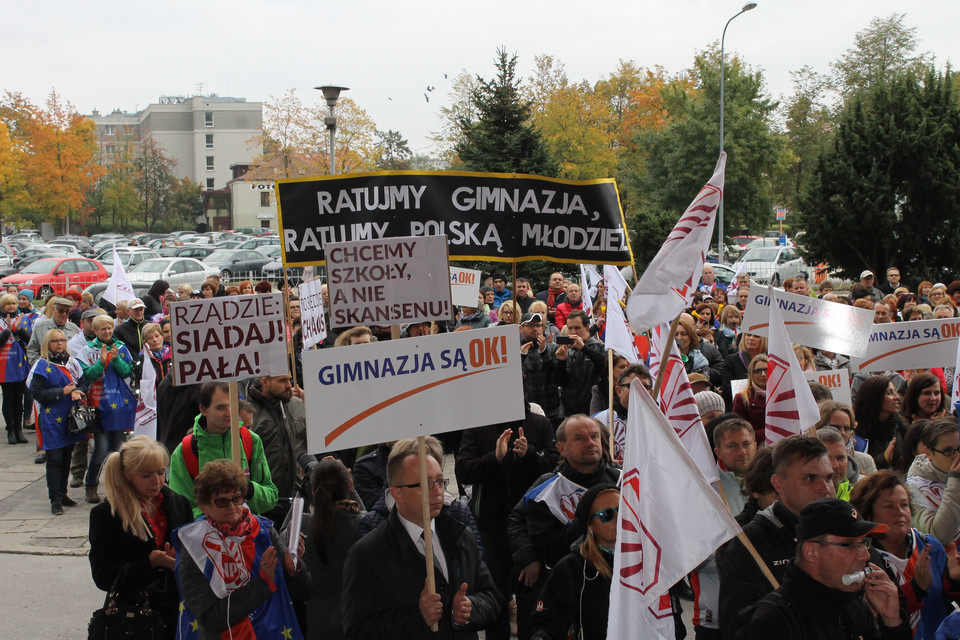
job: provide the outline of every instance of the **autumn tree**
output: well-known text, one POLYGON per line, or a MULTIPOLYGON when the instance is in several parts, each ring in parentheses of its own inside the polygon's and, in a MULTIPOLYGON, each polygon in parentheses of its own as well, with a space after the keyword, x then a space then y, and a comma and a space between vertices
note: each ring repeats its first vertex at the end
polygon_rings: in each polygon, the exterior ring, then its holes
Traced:
MULTIPOLYGON (((719 151, 719 50, 714 47, 697 55, 690 73, 694 81, 693 91, 683 82, 670 83, 662 90, 667 123, 656 129, 638 131, 634 143, 637 152, 622 156, 621 186, 623 191, 632 192, 628 200, 634 204, 634 231, 654 220, 661 220, 660 233, 653 236, 633 233, 635 255, 643 263, 654 255, 670 228, 713 172, 719 151)), ((785 169, 787 157, 782 139, 772 126, 776 103, 765 94, 762 74, 734 56, 728 59, 726 66, 725 124, 725 149, 728 155, 724 198, 727 229, 747 228, 756 231, 764 230, 773 218, 774 195, 772 178, 785 169)))
MULTIPOLYGON (((335 134, 335 160, 338 174, 356 172, 372 171, 376 170, 380 152, 377 142, 375 121, 352 98, 340 97, 336 108, 337 126, 335 134)), ((323 123, 323 117, 328 114, 325 106, 313 109, 314 121, 323 123)), ((329 142, 326 138, 319 153, 326 154, 329 147, 329 142)))
POLYGON ((91 194, 90 200, 91 214, 97 228, 101 230, 105 228, 105 222, 109 219, 111 229, 127 229, 132 216, 140 210, 140 198, 137 187, 136 144, 136 135, 131 129, 121 128, 116 137, 109 146, 98 150, 98 161, 105 171, 91 194))
POLYGON ((36 106, 19 94, 7 92, 0 104, 0 119, 7 125, 13 145, 22 152, 22 175, 24 184, 30 196, 21 209, 22 216, 36 223, 49 220, 64 220, 68 232, 71 215, 82 223, 88 213, 87 196, 104 170, 95 162, 94 123, 82 116, 67 102, 63 102, 57 93, 52 91, 42 107, 36 106))
POLYGON ((463 70, 452 80, 448 98, 449 106, 443 106, 439 108, 440 129, 430 133, 430 139, 434 144, 440 158, 454 169, 463 169, 462 164, 457 156, 456 147, 463 139, 463 131, 460 124, 463 121, 474 121, 477 117, 477 113, 471 97, 478 85, 477 77, 463 70))
POLYGON ((16 214, 24 205, 27 195, 23 174, 23 159, 22 150, 16 146, 10 135, 9 127, 0 120, 0 237, 2 237, 4 223, 16 218, 16 214))

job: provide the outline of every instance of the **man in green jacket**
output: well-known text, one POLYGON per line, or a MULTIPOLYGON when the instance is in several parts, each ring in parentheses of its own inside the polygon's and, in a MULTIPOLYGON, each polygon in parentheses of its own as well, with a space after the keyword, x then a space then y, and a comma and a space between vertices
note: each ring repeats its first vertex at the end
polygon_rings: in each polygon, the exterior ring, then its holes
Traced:
MULTIPOLYGON (((171 457, 170 488, 190 500, 195 518, 202 515, 195 502, 194 493, 194 478, 207 462, 214 460, 230 459, 232 454, 230 423, 229 387, 226 383, 212 382, 202 385, 199 398, 200 414, 196 418, 193 430, 175 450, 171 457), (185 443, 191 447, 191 451, 184 452, 185 443), (194 458, 196 464, 188 464, 194 458), (191 466, 196 470, 191 473, 191 466)), ((241 467, 247 471, 249 480, 246 498, 247 505, 254 514, 262 514, 270 510, 277 503, 278 491, 273 483, 261 440, 255 433, 249 432, 249 453, 246 449, 240 457, 241 467)), ((244 434, 240 442, 247 439, 244 434)))

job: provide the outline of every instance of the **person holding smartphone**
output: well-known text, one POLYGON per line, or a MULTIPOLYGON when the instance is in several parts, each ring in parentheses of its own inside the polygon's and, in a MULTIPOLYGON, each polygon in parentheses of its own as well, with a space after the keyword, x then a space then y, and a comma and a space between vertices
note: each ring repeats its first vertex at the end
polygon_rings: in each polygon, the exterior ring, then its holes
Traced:
MULTIPOLYGON (((556 353, 558 365, 554 370, 554 383, 562 389, 561 396, 565 415, 586 414, 589 410, 592 388, 600 379, 600 372, 604 370, 606 358, 606 350, 601 342, 589 332, 589 318, 582 310, 576 309, 570 313, 566 321, 567 337, 573 343, 559 344, 556 353)), ((564 336, 558 336, 557 341, 564 336)))

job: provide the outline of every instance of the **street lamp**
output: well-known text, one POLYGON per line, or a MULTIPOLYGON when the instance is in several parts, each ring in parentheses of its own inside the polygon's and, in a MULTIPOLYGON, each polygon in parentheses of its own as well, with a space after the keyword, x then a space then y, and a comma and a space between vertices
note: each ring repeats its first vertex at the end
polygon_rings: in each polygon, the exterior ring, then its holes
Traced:
POLYGON ((329 115, 324 118, 324 122, 329 133, 329 147, 330 175, 336 175, 334 138, 336 127, 336 118, 334 112, 335 106, 342 91, 350 90, 346 87, 334 86, 324 86, 314 87, 322 92, 329 108, 329 115))
MULTIPOLYGON (((721 66, 720 89, 720 153, 722 154, 724 150, 724 100, 725 68, 724 47, 726 30, 730 23, 740 15, 757 7, 757 2, 749 2, 742 7, 741 11, 730 18, 723 29, 721 41, 721 66)), ((721 193, 718 214, 718 261, 723 264, 724 258, 724 230, 723 207, 723 197, 721 193)))

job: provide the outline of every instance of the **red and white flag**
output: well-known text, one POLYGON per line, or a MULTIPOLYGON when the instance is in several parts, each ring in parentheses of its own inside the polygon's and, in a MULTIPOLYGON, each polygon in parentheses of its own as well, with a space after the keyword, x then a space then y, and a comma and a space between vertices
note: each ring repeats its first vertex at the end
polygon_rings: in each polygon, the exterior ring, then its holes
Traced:
MULTIPOLYGON (((662 412, 679 437, 681 442, 709 483, 718 481, 715 460, 710 446, 678 347, 673 343, 671 347, 659 393, 658 403, 662 412)), ((650 372, 654 380, 657 378, 665 349, 664 344, 669 336, 669 326, 661 325, 652 329, 650 336, 650 372)))
POLYGON ((650 607, 657 611, 669 588, 706 559, 721 545, 738 533, 740 529, 714 489, 707 483, 679 439, 645 389, 635 380, 630 392, 627 435, 610 600, 607 638, 658 638, 673 640, 673 636, 664 632, 666 620, 655 626, 650 607))
POLYGON ((820 418, 819 409, 804 375, 786 330, 780 309, 776 290, 771 287, 770 294, 768 340, 768 364, 765 415, 765 440, 771 447, 784 438, 801 433, 818 422, 820 418))
POLYGON ((723 193, 726 152, 720 154, 713 176, 701 190, 670 233, 656 256, 644 272, 627 303, 627 316, 631 324, 639 334, 665 322, 669 322, 691 303, 699 281, 714 228, 716 213, 723 193))
POLYGON ((746 267, 745 262, 739 262, 736 270, 730 282, 726 288, 727 293, 730 294, 737 292, 738 288, 738 276, 743 273, 746 273, 746 267))
POLYGON ((641 362, 640 354, 634 341, 633 333, 627 321, 620 303, 620 299, 625 290, 625 285, 618 295, 619 281, 623 280, 615 266, 604 265, 604 279, 607 283, 606 292, 606 313, 604 341, 605 346, 625 358, 633 365, 641 362), (609 272, 613 272, 617 276, 614 276, 609 272))

